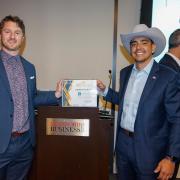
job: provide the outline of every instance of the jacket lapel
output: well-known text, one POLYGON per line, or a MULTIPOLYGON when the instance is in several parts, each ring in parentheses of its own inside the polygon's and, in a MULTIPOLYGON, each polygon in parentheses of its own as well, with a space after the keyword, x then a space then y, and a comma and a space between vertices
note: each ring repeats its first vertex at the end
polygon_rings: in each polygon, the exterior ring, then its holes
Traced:
POLYGON ((27 65, 22 57, 21 56, 21 61, 24 69, 26 80, 27 85, 28 97, 30 99, 29 97, 31 93, 30 94, 31 91, 30 86, 30 82, 29 84, 30 78, 29 80, 30 77, 29 70, 27 65))
POLYGON ((120 100, 121 104, 121 108, 122 106, 124 98, 128 83, 132 70, 133 66, 132 64, 131 66, 129 66, 127 70, 122 74, 120 75, 123 77, 120 77, 120 99, 123 99, 121 102, 120 100))
POLYGON ((154 86, 158 78, 158 75, 159 67, 158 63, 154 61, 154 63, 151 70, 146 83, 140 99, 139 106, 138 110, 144 101, 146 97, 147 99, 149 94, 152 90, 152 89, 154 86))
POLYGON ((124 71, 126 72, 121 73, 120 82, 120 88, 119 93, 120 91, 119 96, 120 101, 119 108, 119 115, 118 113, 119 118, 118 118, 120 122, 121 117, 120 119, 123 109, 122 107, 123 107, 124 98, 128 83, 130 76, 132 71, 133 65, 131 65, 124 71))
POLYGON ((1 53, 0 56, 0 78, 1 78, 4 85, 7 89, 7 91, 11 97, 11 93, 10 86, 6 71, 1 58, 1 53))

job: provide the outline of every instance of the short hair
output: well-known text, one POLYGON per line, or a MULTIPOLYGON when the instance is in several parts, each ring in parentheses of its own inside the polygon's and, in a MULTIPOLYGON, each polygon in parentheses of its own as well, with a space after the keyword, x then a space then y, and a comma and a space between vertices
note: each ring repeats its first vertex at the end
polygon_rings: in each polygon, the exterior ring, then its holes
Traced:
POLYGON ((22 30, 24 36, 25 34, 25 26, 23 20, 21 19, 17 16, 16 16, 9 15, 5 17, 1 20, 0 25, 0 32, 1 32, 3 28, 5 23, 9 21, 16 23, 21 30, 22 30))
POLYGON ((177 29, 170 35, 169 40, 169 49, 174 48, 180 45, 180 29, 177 29))

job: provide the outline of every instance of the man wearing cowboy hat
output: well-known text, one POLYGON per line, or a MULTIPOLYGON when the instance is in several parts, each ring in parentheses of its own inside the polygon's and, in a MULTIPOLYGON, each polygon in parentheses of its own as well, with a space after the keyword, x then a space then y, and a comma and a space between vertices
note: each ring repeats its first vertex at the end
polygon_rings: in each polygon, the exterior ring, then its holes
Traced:
POLYGON ((180 156, 180 93, 177 82, 177 76, 175 72, 168 68, 155 62, 152 57, 158 56, 164 49, 166 42, 164 35, 158 28, 149 28, 143 24, 139 24, 134 28, 132 33, 121 35, 121 39, 124 46, 134 59, 135 60, 135 64, 122 69, 120 73, 120 87, 119 92, 116 92, 110 88, 109 89, 99 80, 96 82, 99 89, 104 95, 106 100, 119 105, 117 125, 116 148, 118 175, 119 180, 152 180, 159 179, 163 180, 170 179, 174 173, 175 162, 180 156))

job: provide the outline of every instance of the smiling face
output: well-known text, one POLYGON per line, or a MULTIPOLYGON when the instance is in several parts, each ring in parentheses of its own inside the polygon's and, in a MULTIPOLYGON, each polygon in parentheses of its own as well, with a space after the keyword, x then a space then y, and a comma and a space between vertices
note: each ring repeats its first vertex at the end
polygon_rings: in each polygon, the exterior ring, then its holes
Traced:
POLYGON ((135 59, 136 65, 138 65, 142 67, 144 67, 149 63, 152 58, 152 54, 154 53, 156 46, 151 40, 145 37, 138 37, 136 38, 135 38, 130 42, 131 54, 134 59, 135 59))
POLYGON ((6 23, 5 21, 3 28, 2 26, 1 35, 1 45, 3 50, 8 53, 12 55, 17 55, 19 51, 21 46, 24 39, 24 36, 22 30, 17 24, 17 23, 11 21, 7 21, 6 23))

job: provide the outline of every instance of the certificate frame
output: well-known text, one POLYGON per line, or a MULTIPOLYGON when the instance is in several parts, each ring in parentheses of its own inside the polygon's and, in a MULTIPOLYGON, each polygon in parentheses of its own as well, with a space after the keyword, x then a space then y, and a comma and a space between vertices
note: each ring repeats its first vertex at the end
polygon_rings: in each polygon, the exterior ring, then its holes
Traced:
POLYGON ((79 80, 63 80, 62 93, 62 107, 97 107, 98 98, 97 81, 95 80, 81 80, 77 79, 79 80))

